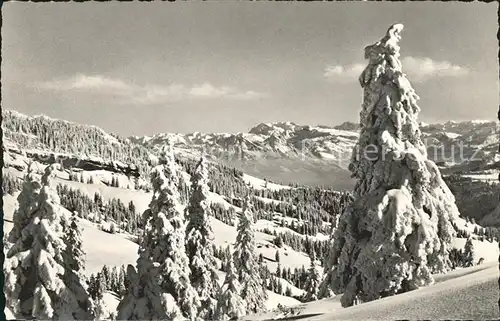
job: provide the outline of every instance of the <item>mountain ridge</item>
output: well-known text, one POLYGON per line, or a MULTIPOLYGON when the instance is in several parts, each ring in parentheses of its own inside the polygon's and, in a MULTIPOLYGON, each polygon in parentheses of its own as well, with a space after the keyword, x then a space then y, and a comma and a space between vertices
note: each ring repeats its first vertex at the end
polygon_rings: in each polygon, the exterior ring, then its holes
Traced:
MULTIPOLYGON (((251 175, 262 177, 287 184, 293 183, 329 186, 339 189, 350 189, 355 185, 348 170, 352 150, 358 140, 359 124, 352 122, 345 122, 336 126, 312 125, 301 125, 291 121, 285 122, 260 123, 253 127, 246 133, 207 133, 195 132, 187 134, 175 133, 160 133, 150 136, 137 136, 123 137, 105 131, 95 125, 84 125, 69 121, 57 119, 42 115, 28 116, 13 110, 3 110, 4 145, 14 140, 28 141, 27 145, 52 152, 63 152, 82 157, 86 154, 101 153, 83 143, 82 150, 77 148, 73 150, 69 143, 64 146, 50 138, 55 131, 48 132, 37 127, 42 123, 52 123, 61 125, 69 131, 81 130, 99 140, 100 144, 114 146, 126 155, 119 160, 125 163, 135 163, 150 157, 146 155, 156 153, 167 141, 171 141, 179 154, 189 157, 198 157, 202 153, 212 160, 237 168, 251 175), (23 125, 29 119, 30 126, 23 125)), ((447 175, 457 172, 461 173, 485 171, 500 168, 500 159, 497 152, 497 138, 500 132, 496 121, 470 120, 461 122, 451 121, 441 124, 421 124, 422 136, 428 147, 429 158, 438 164, 442 172, 447 175)), ((107 158, 117 158, 105 145, 104 151, 107 158)), ((77 135, 80 140, 84 135, 77 135)))
MULTIPOLYGON (((348 170, 351 154, 359 136, 359 124, 348 122, 332 127, 321 125, 315 126, 298 124, 294 122, 276 122, 272 123, 261 123, 253 127, 246 133, 203 133, 179 134, 167 133, 150 136, 133 136, 128 138, 132 141, 151 149, 158 148, 170 140, 174 146, 188 153, 194 151, 207 154, 213 158, 252 174, 258 174, 260 170, 272 179, 286 182, 286 176, 291 172, 297 176, 301 184, 309 184, 307 177, 313 177, 318 184, 327 184, 333 181, 339 182, 339 188, 348 188, 354 186, 348 170)), ((496 121, 477 120, 461 121, 450 121, 443 123, 428 124, 422 123, 420 128, 422 137, 428 148, 428 155, 440 168, 445 175, 457 172, 476 172, 500 167, 500 159, 497 154, 499 129, 496 121)))

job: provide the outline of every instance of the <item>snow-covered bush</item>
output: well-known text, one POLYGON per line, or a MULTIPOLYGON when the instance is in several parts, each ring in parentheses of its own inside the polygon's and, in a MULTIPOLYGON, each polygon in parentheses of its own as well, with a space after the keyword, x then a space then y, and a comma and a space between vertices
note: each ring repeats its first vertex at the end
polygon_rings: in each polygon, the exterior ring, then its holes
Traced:
POLYGON ((113 234, 117 233, 117 228, 115 223, 113 222, 101 222, 101 224, 99 224, 99 229, 104 232, 111 233, 109 234, 113 234))

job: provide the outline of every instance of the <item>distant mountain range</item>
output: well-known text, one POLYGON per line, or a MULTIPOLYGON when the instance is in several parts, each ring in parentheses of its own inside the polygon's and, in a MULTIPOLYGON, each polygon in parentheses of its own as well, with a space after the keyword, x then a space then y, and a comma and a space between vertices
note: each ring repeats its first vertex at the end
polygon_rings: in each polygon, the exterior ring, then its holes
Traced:
MULTIPOLYGON (((181 153, 195 154, 204 153, 228 165, 236 167, 249 174, 265 177, 285 183, 296 182, 300 184, 331 185, 339 189, 351 189, 354 183, 347 170, 352 150, 359 136, 359 124, 347 122, 335 127, 301 125, 291 122, 280 122, 278 123, 261 123, 254 127, 247 133, 199 133, 183 134, 163 133, 152 136, 130 137, 131 141, 149 148, 158 149, 170 140, 181 153)), ((500 163, 497 155, 499 136, 497 121, 472 121, 456 122, 450 121, 443 124, 421 124, 422 138, 428 147, 428 157, 437 163, 443 173, 450 174, 455 172, 468 173, 498 168, 500 163)))
MULTIPOLYGON (((54 152, 70 154, 74 157, 99 162, 98 158, 115 162, 106 166, 128 167, 122 170, 134 174, 135 168, 132 164, 138 166, 140 162, 147 162, 153 152, 158 151, 170 139, 177 152, 186 156, 197 157, 203 152, 211 158, 229 166, 235 167, 251 175, 286 184, 315 185, 331 186, 337 189, 351 189, 354 184, 347 169, 349 164, 352 150, 359 136, 359 124, 347 122, 335 127, 302 125, 291 122, 262 123, 250 129, 248 133, 194 133, 188 134, 160 133, 153 136, 133 137, 127 138, 108 133, 94 126, 77 124, 42 116, 29 117, 14 111, 4 111, 2 127, 4 131, 4 148, 17 143, 22 150, 54 152)), ((474 121, 450 122, 442 124, 421 124, 422 137, 428 148, 428 156, 438 164, 444 174, 458 173, 467 174, 500 168, 500 159, 497 155, 499 136, 499 129, 496 121, 474 121)), ((96 166, 89 162, 88 167, 96 166)))

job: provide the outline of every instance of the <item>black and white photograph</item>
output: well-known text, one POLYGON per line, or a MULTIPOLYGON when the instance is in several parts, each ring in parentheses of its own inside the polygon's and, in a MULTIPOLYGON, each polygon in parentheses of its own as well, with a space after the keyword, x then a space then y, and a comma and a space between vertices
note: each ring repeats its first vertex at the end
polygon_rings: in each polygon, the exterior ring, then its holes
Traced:
POLYGON ((492 320, 500 318, 500 185, 499 6, 498 2, 368 1, 158 1, 6 2, 2 3, 1 88, 3 283, 5 320, 269 321, 274 320, 334 321, 445 320, 492 320))

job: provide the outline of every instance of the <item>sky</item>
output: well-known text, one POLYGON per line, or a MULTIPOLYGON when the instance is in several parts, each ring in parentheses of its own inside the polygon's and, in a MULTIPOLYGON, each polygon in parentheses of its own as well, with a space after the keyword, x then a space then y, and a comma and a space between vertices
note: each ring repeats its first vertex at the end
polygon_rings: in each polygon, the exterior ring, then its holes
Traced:
POLYGON ((495 119, 499 103, 497 3, 428 2, 262 2, 188 1, 169 3, 164 2, 8 3, 3 3, 2 50, 2 107, 31 115, 43 114, 84 124, 91 124, 121 135, 150 135, 162 132, 246 132, 260 122, 291 121, 306 125, 337 125, 347 121, 358 121, 362 92, 357 79, 366 64, 363 49, 381 38, 392 23, 405 24, 400 44, 403 67, 420 98, 420 120, 428 123, 474 119, 495 119))

